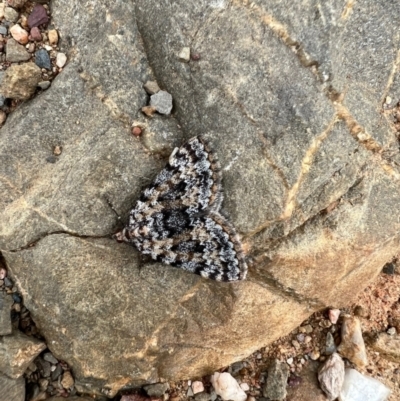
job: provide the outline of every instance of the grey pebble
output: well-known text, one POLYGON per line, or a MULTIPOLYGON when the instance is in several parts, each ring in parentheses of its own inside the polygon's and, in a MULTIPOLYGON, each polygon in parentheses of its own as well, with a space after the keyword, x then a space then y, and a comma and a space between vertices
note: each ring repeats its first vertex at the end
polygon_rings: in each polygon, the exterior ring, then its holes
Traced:
POLYGON ((171 113, 172 107, 172 97, 168 92, 164 91, 159 91, 159 92, 151 96, 150 105, 151 106, 155 107, 157 112, 161 114, 168 115, 171 113))
POLYGON ((202 393, 196 393, 194 397, 195 401, 209 401, 211 400, 211 396, 210 394, 205 392, 200 392, 202 393))
POLYGON ((147 81, 143 86, 147 93, 151 95, 152 95, 159 92, 160 90, 160 89, 156 81, 147 81))
POLYGON ((13 285, 12 281, 7 277, 4 278, 4 283, 6 287, 12 287, 13 285))
POLYGON ((43 90, 45 90, 49 88, 51 84, 51 82, 49 81, 42 81, 38 83, 38 87, 43 90))
POLYGON ((166 392, 169 388, 169 384, 167 383, 158 383, 154 384, 151 384, 144 386, 144 390, 145 390, 148 396, 153 397, 162 397, 166 392))
POLYGON ((29 60, 31 58, 31 54, 28 53, 24 46, 20 44, 15 40, 13 38, 9 38, 7 42, 6 47, 6 61, 13 63, 25 61, 29 60))
POLYGON ((330 355, 336 352, 336 347, 335 343, 334 338, 330 332, 328 332, 327 335, 326 339, 326 343, 325 354, 330 355))
POLYGON ((57 159, 55 156, 50 156, 46 158, 46 160, 48 163, 52 163, 52 164, 56 163, 57 159))
POLYGON ((18 293, 14 293, 13 292, 12 297, 15 303, 21 303, 22 301, 22 299, 18 293))
POLYGON ((46 377, 50 377, 51 373, 51 366, 49 362, 42 360, 44 359, 39 358, 38 361, 39 365, 39 369, 43 377, 48 378, 46 377))
POLYGON ((0 108, 4 106, 5 104, 6 98, 2 95, 0 95, 0 108))
POLYGON ((56 368, 51 374, 51 380, 54 381, 58 379, 63 372, 63 370, 60 364, 59 363, 56 367, 56 368))
POLYGON ((8 31, 8 30, 6 26, 0 25, 0 34, 6 36, 8 31))
POLYGON ((4 12, 4 17, 7 21, 16 23, 15 22, 18 20, 19 16, 19 13, 11 7, 5 7, 4 12))
POLYGON ((51 352, 48 352, 44 354, 43 357, 44 360, 49 362, 53 364, 57 364, 58 362, 58 361, 53 355, 51 352))
POLYGON ((52 68, 50 58, 48 52, 44 49, 39 49, 39 50, 35 52, 35 62, 38 67, 48 69, 46 70, 50 70, 52 68))

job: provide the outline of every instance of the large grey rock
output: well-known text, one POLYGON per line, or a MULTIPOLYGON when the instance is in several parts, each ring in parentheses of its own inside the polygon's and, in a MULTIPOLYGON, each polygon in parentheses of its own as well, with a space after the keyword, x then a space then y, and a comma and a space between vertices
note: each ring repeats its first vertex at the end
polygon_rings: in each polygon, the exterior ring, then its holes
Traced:
POLYGON ((8 118, 0 137, 0 189, 0 248, 32 315, 55 356, 71 364, 78 390, 114 395, 121 387, 181 378, 198 377, 240 359, 291 330, 315 310, 330 305, 345 305, 378 274, 385 262, 399 250, 400 229, 396 216, 400 214, 399 153, 388 110, 381 113, 383 96, 400 97, 399 81, 395 79, 397 31, 400 4, 388 8, 369 0, 352 11, 343 0, 327 7, 311 0, 295 6, 289 1, 190 1, 181 0, 166 4, 155 0, 86 2, 53 0, 53 20, 65 40, 59 45, 70 61, 48 90, 21 107, 8 118), (164 164, 173 148, 196 134, 204 134, 221 161, 225 198, 223 206, 242 235, 250 266, 246 282, 229 284, 217 283, 143 259, 134 248, 115 243, 109 236, 121 227, 113 208, 125 219, 130 207, 164 164), (174 116, 147 119, 139 110, 149 102, 142 84, 153 79, 174 98, 174 116), (177 55, 186 46, 201 58, 183 64, 177 55), (144 128, 140 139, 130 135, 132 122, 144 128), (61 156, 51 155, 55 146, 63 147, 61 156), (368 15, 368 30, 362 17, 368 15))
POLYGON ((25 401, 25 381, 23 377, 16 379, 12 379, 0 373, 0 400, 9 401, 25 401))
POLYGON ((11 313, 11 309, 13 302, 11 294, 7 294, 3 291, 0 290, 0 336, 8 335, 11 334, 12 330, 11 313))

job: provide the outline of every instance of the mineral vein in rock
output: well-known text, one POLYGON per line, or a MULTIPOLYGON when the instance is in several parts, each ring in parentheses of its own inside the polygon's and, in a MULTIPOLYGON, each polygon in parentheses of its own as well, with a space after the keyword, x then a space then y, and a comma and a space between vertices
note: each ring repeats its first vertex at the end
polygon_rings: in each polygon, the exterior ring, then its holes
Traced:
POLYGON ((231 223, 219 213, 222 199, 220 166, 216 157, 202 137, 194 137, 173 151, 165 168, 158 174, 153 182, 146 188, 130 213, 128 224, 123 230, 115 235, 115 239, 135 245, 140 252, 149 255, 156 260, 217 281, 233 281, 242 280, 246 277, 247 269, 239 237, 231 223))

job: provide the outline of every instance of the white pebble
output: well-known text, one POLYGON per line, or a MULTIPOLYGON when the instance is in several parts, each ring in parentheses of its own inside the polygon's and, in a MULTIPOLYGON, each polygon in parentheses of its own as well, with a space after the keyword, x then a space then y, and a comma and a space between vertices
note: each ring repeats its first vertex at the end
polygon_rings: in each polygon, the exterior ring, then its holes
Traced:
POLYGON ((213 386, 216 393, 225 401, 231 400, 232 401, 246 401, 247 397, 246 393, 242 390, 238 383, 229 373, 225 372, 223 373, 215 372, 211 377, 211 382, 213 386))
POLYGON ((246 392, 247 391, 251 390, 250 389, 249 385, 247 384, 249 383, 244 382, 240 384, 241 389, 246 392))
POLYGON ((204 386, 202 382, 200 381, 194 381, 191 386, 193 391, 193 394, 196 394, 204 391, 204 386))
POLYGON ((65 66, 67 60, 67 56, 63 53, 59 52, 56 57, 56 65, 60 68, 64 67, 64 64, 65 66))

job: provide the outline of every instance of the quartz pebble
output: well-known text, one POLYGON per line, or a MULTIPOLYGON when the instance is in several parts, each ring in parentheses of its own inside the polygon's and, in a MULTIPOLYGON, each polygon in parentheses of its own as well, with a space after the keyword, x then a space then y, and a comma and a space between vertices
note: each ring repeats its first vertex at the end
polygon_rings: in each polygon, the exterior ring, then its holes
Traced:
POLYGON ((38 87, 43 90, 45 90, 49 88, 51 84, 51 82, 49 81, 42 81, 38 83, 38 87))
POLYGON ((59 68, 63 68, 66 63, 67 59, 67 57, 64 53, 58 52, 56 58, 56 64, 59 68))
POLYGON ((242 389, 242 390, 246 392, 250 390, 249 384, 245 382, 244 382, 240 384, 240 386, 242 389))
POLYGON ((0 267, 0 279, 4 280, 3 279, 7 276, 7 271, 4 267, 0 267))
POLYGON ((193 391, 193 394, 196 394, 204 391, 204 386, 202 382, 200 381, 194 381, 191 386, 193 391))
POLYGON ((10 29, 10 33, 14 39, 18 42, 22 44, 24 44, 28 43, 29 37, 28 32, 22 28, 19 24, 15 24, 17 25, 13 25, 10 29))
POLYGON ((179 60, 183 62, 189 62, 190 60, 190 47, 183 47, 179 53, 178 56, 179 60))
POLYGON ((344 382, 339 395, 339 401, 385 401, 390 394, 390 389, 380 382, 370 377, 363 375, 354 369, 346 369, 345 373, 344 382))
POLYGON ((336 324, 340 315, 340 310, 338 309, 330 309, 328 313, 329 315, 329 319, 332 324, 336 324))
POLYGON ((216 372, 211 376, 211 383, 217 395, 218 395, 225 401, 231 400, 232 401, 245 401, 247 397, 246 393, 242 390, 237 381, 227 372, 222 373, 216 372))
POLYGON ((48 38, 50 45, 57 45, 58 41, 58 34, 57 30, 53 29, 48 31, 48 38))
POLYGON ((345 372, 345 368, 344 363, 341 357, 337 353, 333 353, 325 362, 321 368, 318 373, 318 379, 322 389, 327 396, 329 400, 334 400, 338 397, 344 381, 345 372))

